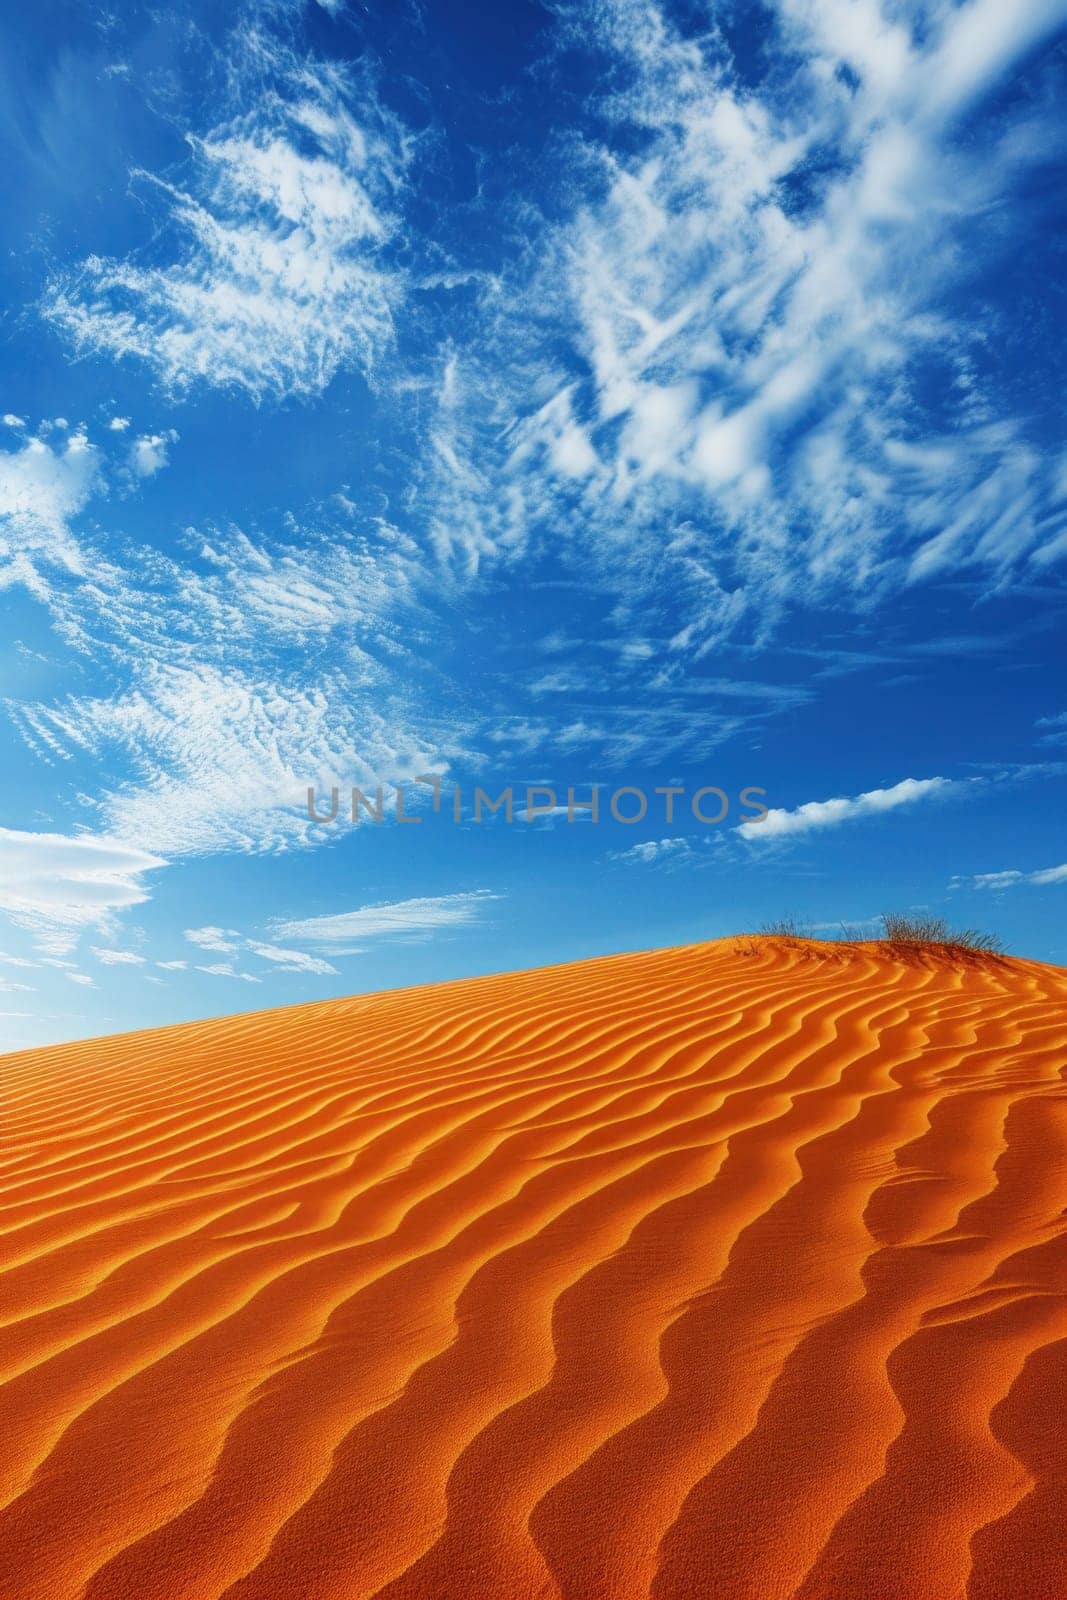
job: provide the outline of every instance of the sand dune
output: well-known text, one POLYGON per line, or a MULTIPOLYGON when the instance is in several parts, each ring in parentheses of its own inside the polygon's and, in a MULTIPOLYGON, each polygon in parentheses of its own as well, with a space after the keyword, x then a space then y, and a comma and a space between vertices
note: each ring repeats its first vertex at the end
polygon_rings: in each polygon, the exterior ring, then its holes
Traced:
POLYGON ((1067 972, 1030 963, 899 962, 868 946, 829 950, 764 940, 705 945, 268 1012, 4 1057, 0 1201, 0 1595, 5 1600, 553 1600, 820 1600, 1062 1600, 1067 1594, 1067 972))

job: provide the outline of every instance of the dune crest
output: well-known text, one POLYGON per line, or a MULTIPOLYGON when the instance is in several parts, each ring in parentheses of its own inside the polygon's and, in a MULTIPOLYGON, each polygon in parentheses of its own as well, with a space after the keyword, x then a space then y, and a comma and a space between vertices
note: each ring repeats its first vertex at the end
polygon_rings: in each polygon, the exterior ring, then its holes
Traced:
POLYGON ((1023 961, 896 961, 874 947, 821 947, 768 939, 701 945, 297 1007, 10 1055, 0 1060, 0 1595, 5 1600, 716 1600, 1064 1600, 1062 1530, 1067 1524, 1067 972, 1023 961))

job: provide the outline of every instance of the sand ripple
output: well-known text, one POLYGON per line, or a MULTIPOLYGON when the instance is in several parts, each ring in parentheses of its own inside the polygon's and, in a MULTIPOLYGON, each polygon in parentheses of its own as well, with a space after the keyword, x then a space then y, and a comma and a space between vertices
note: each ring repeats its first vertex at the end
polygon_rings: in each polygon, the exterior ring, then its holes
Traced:
POLYGON ((961 967, 762 941, 707 945, 268 1012, 4 1057, 0 1190, 0 1598, 8 1600, 696 1600, 1065 1600, 1067 1511, 1067 973, 1016 961, 961 967))

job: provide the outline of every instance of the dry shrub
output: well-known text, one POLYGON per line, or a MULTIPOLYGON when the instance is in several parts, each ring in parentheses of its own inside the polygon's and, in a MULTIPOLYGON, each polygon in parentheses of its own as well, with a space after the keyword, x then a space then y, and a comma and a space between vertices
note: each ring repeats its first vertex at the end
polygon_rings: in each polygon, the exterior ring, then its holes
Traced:
POLYGON ((905 958, 926 952, 963 960, 995 959, 1004 953, 1004 945, 997 936, 974 929, 953 930, 942 917, 926 914, 888 913, 882 916, 883 934, 879 942, 894 956, 905 958))

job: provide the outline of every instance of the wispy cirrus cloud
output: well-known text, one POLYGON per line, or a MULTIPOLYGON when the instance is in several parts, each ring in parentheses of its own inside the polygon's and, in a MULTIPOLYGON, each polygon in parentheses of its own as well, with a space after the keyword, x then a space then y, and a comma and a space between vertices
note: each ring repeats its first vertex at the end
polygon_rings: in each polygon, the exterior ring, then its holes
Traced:
POLYGON ((829 0, 783 0, 770 10, 764 66, 738 65, 720 29, 684 35, 655 0, 615 0, 560 8, 568 43, 599 57, 599 142, 587 137, 560 154, 576 202, 571 220, 545 227, 533 273, 529 256, 484 298, 486 345, 449 353, 439 388, 429 499, 438 507, 438 553, 469 572, 548 543, 616 593, 671 596, 674 651, 698 654, 741 626, 760 635, 786 606, 835 597, 862 609, 881 593, 971 567, 990 585, 1064 554, 1067 502, 1062 463, 1008 396, 985 327, 974 319, 967 284, 1008 248, 1013 190, 1060 147, 1040 108, 994 114, 977 142, 965 120, 978 99, 1005 84, 1022 58, 1067 16, 1063 2, 887 10, 873 0, 859 8, 829 0), (560 526, 581 530, 568 546, 557 543, 560 526), (979 240, 972 227, 977 216, 991 219, 979 240))
MULTIPOLYGON (((359 953, 359 941, 385 937, 427 938, 436 933, 473 925, 483 920, 487 906, 501 897, 484 889, 446 895, 370 905, 340 914, 274 921, 268 938, 213 924, 184 930, 184 938, 201 952, 219 957, 216 961, 192 963, 192 970, 211 976, 237 978, 261 983, 263 974, 246 970, 245 962, 267 963, 270 970, 317 977, 337 976, 339 969, 320 951, 336 957, 359 953), (312 946, 311 952, 296 945, 312 946)), ((96 949, 92 953, 105 963, 144 962, 140 956, 96 949)), ((156 960, 155 967, 170 972, 187 971, 191 964, 185 959, 156 960)))
POLYGON ((209 976, 231 978, 249 983, 258 984, 262 981, 257 975, 237 970, 231 961, 196 965, 195 970, 209 976))
POLYGON ((681 837, 670 837, 662 839, 638 842, 625 850, 610 853, 609 860, 629 866, 665 865, 680 866, 688 862, 694 853, 690 841, 681 837))
POLYGON ((793 809, 771 808, 761 821, 740 823, 734 831, 745 841, 776 841, 836 827, 844 823, 885 814, 920 801, 945 797, 965 787, 958 781, 939 776, 927 779, 905 779, 890 787, 871 790, 856 796, 808 802, 793 809))
POLYGON ((951 888, 969 887, 975 889, 997 891, 1024 885, 1041 886, 1067 884, 1067 863, 1056 866, 1028 871, 1009 869, 964 877, 954 877, 949 884, 951 888))
POLYGON ((104 966, 120 966, 143 965, 147 963, 147 958, 140 954, 124 950, 95 947, 91 947, 91 954, 104 966))
POLYGON ((1054 746, 1067 744, 1067 712, 1039 718, 1036 725, 1041 731, 1038 742, 1045 746, 1054 746))
POLYGON ((121 259, 91 255, 75 270, 58 273, 44 298, 43 313, 80 351, 143 362, 173 391, 201 384, 240 388, 257 400, 321 393, 341 367, 354 365, 370 375, 392 337, 394 312, 402 296, 400 273, 386 255, 410 150, 405 130, 382 106, 368 77, 336 63, 307 64, 276 34, 239 24, 232 32, 232 113, 204 132, 188 132, 189 166, 182 185, 139 170, 132 176, 157 233, 134 255, 121 259))
POLYGON ((488 906, 501 897, 485 889, 432 897, 419 897, 396 902, 372 904, 347 912, 273 923, 273 931, 277 937, 321 947, 336 948, 351 945, 360 940, 403 935, 423 937, 445 930, 465 926, 481 920, 488 906))
POLYGON ((295 949, 283 948, 273 944, 249 940, 247 947, 252 954, 286 971, 322 976, 337 974, 338 969, 325 959, 295 949))
POLYGON ((332 504, 308 508, 309 526, 288 517, 284 535, 248 537, 238 527, 187 531, 183 556, 142 549, 129 551, 124 565, 95 563, 87 580, 67 587, 55 602, 62 631, 76 638, 107 638, 112 667, 110 692, 11 702, 8 711, 31 749, 52 762, 82 755, 126 767, 126 780, 96 798, 101 829, 175 856, 224 848, 267 849, 309 841, 309 823, 301 801, 308 785, 393 783, 423 770, 445 771, 456 719, 428 719, 414 687, 424 669, 412 647, 429 625, 430 576, 412 539, 381 519, 354 520, 351 508, 332 504), (300 649, 311 641, 330 655, 330 665, 309 684, 300 649))
POLYGON ((184 930, 184 936, 187 941, 202 949, 224 953, 232 953, 239 948, 241 935, 235 930, 209 925, 204 927, 184 930))
POLYGON ((61 754, 68 749, 126 758, 131 777, 98 798, 96 804, 105 831, 173 856, 208 853, 217 850, 264 850, 324 841, 308 818, 304 796, 310 783, 321 793, 334 784, 356 783, 371 791, 380 782, 396 782, 428 770, 442 771, 441 753, 405 722, 404 713, 353 704, 350 680, 332 672, 311 688, 237 669, 146 664, 128 689, 112 697, 74 697, 59 707, 18 707, 13 714, 37 746, 61 754))
MULTIPOLYGON (((242 934, 238 930, 210 925, 183 931, 185 939, 201 950, 226 956, 228 960, 195 968, 213 975, 238 976, 236 962, 250 955, 267 962, 279 970, 318 976, 337 975, 337 968, 323 958, 242 934)), ((157 961, 156 966, 169 970, 184 970, 189 964, 183 960, 157 961)), ((249 981, 261 981, 254 975, 249 975, 249 981)))
POLYGON ((413 538, 381 518, 368 527, 352 527, 347 517, 315 510, 310 527, 293 518, 287 537, 252 539, 236 526, 206 529, 196 539, 196 561, 172 562, 168 567, 174 606, 189 609, 203 622, 201 644, 225 628, 230 659, 245 649, 256 651, 265 637, 274 649, 332 635, 341 637, 365 675, 375 672, 375 654, 398 655, 403 648, 403 627, 417 617, 432 583, 431 572, 413 538))

